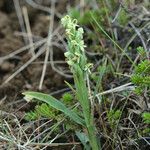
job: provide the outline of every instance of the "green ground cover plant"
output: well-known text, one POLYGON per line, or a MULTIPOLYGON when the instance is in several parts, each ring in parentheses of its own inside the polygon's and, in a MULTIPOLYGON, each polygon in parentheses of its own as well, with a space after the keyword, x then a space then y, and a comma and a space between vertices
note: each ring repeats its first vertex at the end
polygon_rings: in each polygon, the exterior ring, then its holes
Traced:
POLYGON ((144 112, 142 115, 143 122, 144 122, 146 126, 143 130, 143 134, 145 134, 149 136, 150 134, 150 126, 149 128, 150 122, 150 113, 148 112, 144 112))
POLYGON ((131 77, 131 80, 136 86, 135 92, 138 94, 143 94, 145 91, 150 97, 150 63, 149 59, 146 58, 146 49, 145 51, 143 47, 138 47, 137 50, 141 58, 141 60, 138 65, 135 66, 134 71, 134 72, 131 77))

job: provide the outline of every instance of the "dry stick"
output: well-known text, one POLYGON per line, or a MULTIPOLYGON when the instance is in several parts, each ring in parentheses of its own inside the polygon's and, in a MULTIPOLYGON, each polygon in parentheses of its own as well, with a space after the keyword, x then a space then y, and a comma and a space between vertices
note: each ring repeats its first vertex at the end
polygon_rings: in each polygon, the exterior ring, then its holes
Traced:
MULTIPOLYGON (((30 48, 31 48, 32 45, 27 45, 17 50, 16 51, 9 54, 5 56, 0 57, 0 62, 4 61, 5 60, 9 59, 22 52, 30 48)), ((41 45, 47 41, 47 38, 45 38, 41 40, 34 43, 34 48, 36 48, 41 45)), ((53 42, 55 43, 51 43, 54 45, 61 48, 60 44, 53 42)), ((59 29, 58 27, 53 33, 53 36, 57 34, 55 33, 58 32, 58 28, 59 29)))
POLYGON ((150 142, 141 136, 141 135, 138 130, 138 126, 137 128, 136 125, 132 120, 130 116, 131 116, 131 113, 130 113, 128 118, 130 122, 131 122, 135 129, 138 135, 139 139, 142 138, 149 146, 150 144, 150 142))
MULTIPOLYGON (((36 137, 37 138, 49 130, 51 130, 48 134, 45 136, 49 135, 50 137, 50 134, 49 133, 51 133, 51 132, 53 129, 52 130, 53 126, 45 130, 38 135, 33 138, 31 137, 35 134, 34 133, 47 124, 53 120, 49 120, 51 121, 48 121, 43 124, 35 129, 32 133, 28 139, 28 141, 23 145, 26 146, 31 144, 29 143, 33 143, 31 142, 35 141, 36 137)), ((55 139, 59 137, 60 135, 61 137, 61 134, 57 134, 59 135, 56 135, 56 137, 52 139, 49 143, 50 145, 54 140, 55 142, 55 139)), ((57 126, 63 122, 64 120, 63 118, 61 121, 57 123, 58 125, 57 126)), ((47 145, 42 145, 45 146, 47 145)), ((42 141, 41 142, 42 144, 42 141)))
POLYGON ((65 41, 64 40, 64 35, 60 35, 58 32, 57 35, 56 35, 59 42, 60 40, 65 48, 63 51, 67 52, 64 50, 66 49, 67 51, 67 45, 65 41))
POLYGON ((121 11, 121 8, 122 10, 121 3, 120 5, 114 18, 111 22, 114 23, 118 17, 121 11))
MULTIPOLYGON (((16 36, 20 36, 28 38, 26 37, 28 37, 27 33, 23 33, 18 31, 15 31, 14 34, 16 36)), ((34 41, 38 41, 43 39, 45 38, 40 37, 42 36, 34 35, 32 34, 31 36, 33 40, 34 41)))
POLYGON ((99 96, 105 95, 110 93, 119 92, 125 90, 132 90, 136 87, 130 85, 132 85, 131 81, 130 83, 125 84, 115 88, 102 92, 98 94, 96 94, 97 98, 99 96))
MULTIPOLYGON (((138 35, 140 38, 142 42, 143 40, 142 44, 143 42, 143 46, 146 51, 147 57, 148 59, 149 57, 149 53, 147 48, 146 50, 146 44, 145 44, 143 39, 140 35, 142 34, 140 32, 148 25, 146 24, 145 26, 138 30, 139 29, 135 28, 135 27, 132 23, 131 25, 135 31, 137 33, 134 35, 138 35)), ((134 61, 134 63, 135 65, 140 56, 140 54, 138 54, 134 61)), ((130 68, 130 72, 132 70, 134 66, 132 65, 130 68)), ((126 46, 127 47, 129 44, 126 46)), ((149 26, 149 23, 148 24, 149 26)), ((126 47, 126 49, 127 49, 127 48, 126 47)))
MULTIPOLYGON (((26 50, 32 46, 30 45, 28 45, 24 47, 19 49, 16 51, 12 53, 11 53, 8 55, 1 57, 0 58, 0 62, 3 62, 5 60, 15 56, 16 55, 26 50)), ((32 61, 30 59, 27 63, 28 63, 26 67, 26 64, 25 65, 22 69, 22 67, 10 76, 4 83, 7 83, 19 73, 27 67, 32 61)), ((35 45, 34 48, 36 48, 41 45, 47 41, 47 39, 42 39, 44 40, 39 41, 34 44, 35 45)), ((53 33, 53 35, 55 35, 59 29, 59 26, 53 33)), ((60 46, 55 43, 51 43, 58 46, 60 46)), ((37 56, 36 53, 35 55, 37 56)), ((34 61, 34 56, 33 59, 34 61)))
MULTIPOLYGON (((53 57, 53 49, 52 45, 54 45, 61 48, 58 43, 56 43, 52 44, 52 28, 50 28, 49 31, 50 31, 48 37, 47 45, 48 45, 47 49, 47 53, 46 54, 44 63, 43 70, 40 83, 39 88, 39 89, 43 87, 42 86, 44 79, 46 70, 46 66, 48 65, 46 65, 48 61, 48 58, 47 58, 49 55, 50 53, 50 62, 52 69, 58 73, 59 74, 67 78, 72 78, 72 75, 70 75, 63 73, 63 70, 59 71, 58 68, 57 70, 54 64, 53 57), (51 47, 51 51, 50 49, 51 47)), ((54 32, 58 33, 56 34, 57 36, 63 44, 67 47, 67 46, 64 41, 59 34, 59 33, 56 32, 59 30, 59 26, 54 32)), ((51 14, 55 11, 53 10, 54 6, 53 5, 53 8, 51 8, 52 13, 51 14)), ((54 23, 52 22, 54 21, 51 21, 55 19, 50 19, 52 24, 54 23)), ((50 25, 50 27, 52 26, 54 25, 50 25)))
POLYGON ((32 62, 42 54, 45 50, 45 45, 41 48, 40 49, 31 59, 30 59, 22 66, 15 72, 6 80, 5 81, 3 84, 7 83, 11 80, 23 70, 32 62))
POLYGON ((50 55, 50 60, 52 69, 59 74, 67 78, 72 78, 74 76, 67 74, 64 73, 64 72, 57 69, 56 68, 54 64, 53 57, 53 48, 51 48, 50 55))
MULTIPOLYGON (((24 23, 21 9, 20 5, 19 0, 13 0, 16 12, 19 22, 22 32, 26 33, 24 32, 26 32, 24 23)), ((28 42, 26 38, 25 37, 23 38, 26 45, 28 42)))
MULTIPOLYGON (((68 69, 69 72, 65 72, 64 68, 63 71, 60 67, 58 70, 56 66, 55 68, 55 64, 57 64, 53 62, 57 62, 53 60, 53 48, 50 52, 50 62, 52 69, 58 73, 58 74, 67 78, 71 78, 74 76, 70 75, 70 72, 68 69)), ((64 47, 63 50, 63 52, 66 52, 67 48, 67 45, 65 41, 64 40, 63 35, 60 35, 61 34, 57 33, 56 37, 57 35, 58 41, 56 41, 57 43, 53 44, 56 46, 62 49, 62 47, 64 47), (58 43, 59 40, 60 41, 61 41, 63 45, 63 46, 60 47, 58 43)))
POLYGON ((134 25, 135 24, 129 23, 134 30, 137 34, 140 39, 145 50, 147 55, 148 60, 149 58, 149 56, 147 47, 142 36, 140 32, 134 25))
MULTIPOLYGON (((59 74, 67 78, 72 78, 72 75, 66 74, 65 75, 64 70, 61 70, 61 71, 56 68, 54 64, 53 55, 53 50, 51 46, 50 57, 50 61, 49 61, 53 70, 59 74)), ((56 35, 59 41, 60 40, 63 44, 63 45, 65 48, 66 49, 67 49, 67 45, 60 34, 58 32, 60 28, 60 26, 56 28, 52 34, 52 36, 56 35)), ((52 43, 54 42, 51 42, 51 45, 53 45, 57 47, 62 48, 62 45, 59 44, 57 40, 56 42, 52 43)))
POLYGON ((5 120, 4 121, 6 126, 10 134, 10 136, 12 136, 15 141, 17 140, 12 131, 11 127, 10 127, 8 122, 5 120))
POLYGON ((6 142, 12 143, 13 144, 17 146, 19 150, 20 149, 24 149, 26 148, 16 142, 15 139, 13 139, 9 137, 8 137, 2 133, 0 133, 0 139, 5 141, 6 142))
MULTIPOLYGON (((15 115, 11 113, 5 112, 0 110, 0 114, 2 111, 2 115, 6 117, 7 115, 10 119, 10 115, 15 122, 14 123, 19 127, 16 129, 20 129, 18 130, 20 131, 16 130, 13 131, 17 131, 18 135, 19 135, 24 138, 28 139, 26 134, 22 128, 19 121, 15 115)), ((7 123, 7 122, 4 118, 5 126, 6 124, 8 128, 6 128, 9 130, 11 136, 12 135, 10 139, 10 135, 8 139, 9 140, 11 140, 12 137, 13 139, 12 138, 13 142, 15 141, 19 141, 16 143, 15 142, 16 146, 21 145, 20 142, 22 143, 23 141, 22 142, 20 138, 20 140, 15 138, 15 137, 10 130, 10 128, 8 127, 9 123, 7 123)), ((6 139, 7 141, 6 137, 7 139, 7 135, 0 132, 0 138, 2 139, 6 139)))
MULTIPOLYGON (((125 51, 127 51, 127 49, 134 39, 136 38, 137 34, 134 34, 129 40, 124 48, 125 51)), ((123 53, 120 57, 117 68, 119 68, 121 62, 124 55, 123 53)), ((140 32, 146 27, 150 25, 150 22, 148 22, 148 23, 144 25, 140 30, 139 28, 139 32, 140 32)), ((132 65, 130 69, 131 71, 132 69, 134 66, 135 65, 132 65)), ((135 64, 137 62, 134 60, 133 64, 135 64)))
MULTIPOLYGON (((58 139, 59 135, 58 133, 49 143, 51 144, 52 143, 57 139, 58 139)), ((41 150, 45 150, 47 146, 46 146, 41 149, 41 150)))
MULTIPOLYGON (((26 2, 34 8, 41 10, 45 12, 49 13, 51 12, 49 7, 43 6, 38 4, 32 0, 26 0, 26 2)), ((62 18, 62 14, 60 13, 56 13, 56 15, 58 18, 62 18)), ((52 14, 50 14, 50 15, 51 15, 52 14)))
MULTIPOLYGON (((42 131, 40 130, 41 128, 42 126, 45 127, 47 127, 45 125, 41 125, 41 126, 40 126, 34 130, 41 131, 38 133, 39 134, 35 136, 34 134, 32 135, 34 138, 33 137, 29 143, 31 143, 31 142, 36 140, 43 136, 43 137, 48 136, 43 134, 47 133, 47 134, 51 132, 51 128, 47 128, 43 131, 42 131)), ((42 141, 44 141, 43 138, 42 141)), ((30 137, 31 137, 31 136, 30 135, 30 137)), ((52 138, 52 140, 53 140, 53 139, 52 138)))
MULTIPOLYGON (((27 143, 31 143, 37 136, 35 138, 34 133, 35 133, 41 128, 45 126, 53 120, 50 120, 44 123, 40 126, 37 127, 30 135, 28 139, 28 142, 27 143), (32 138, 33 135, 34 137, 34 139, 30 139, 32 138)), ((26 145, 27 145, 28 144, 26 144, 26 145)))
MULTIPOLYGON (((52 69, 58 73, 59 74, 63 76, 68 78, 72 78, 72 75, 70 75, 66 74, 61 71, 59 71, 59 70, 55 68, 53 61, 53 56, 52 47, 50 53, 51 65, 52 69)), ((39 5, 34 2, 30 0, 26 0, 27 4, 28 3, 33 7, 44 11, 49 12, 49 8, 39 5)), ((62 15, 58 13, 56 13, 56 17, 57 15, 60 19, 62 16, 62 15)), ((58 27, 56 31, 59 29, 58 27)))
MULTIPOLYGON (((63 69, 62 71, 61 69, 61 71, 55 67, 53 57, 53 49, 51 46, 50 57, 50 62, 52 69, 60 75, 65 77, 67 78, 71 78, 74 76, 67 74, 65 74, 63 69)), ((57 38, 60 39, 61 43, 62 42, 66 49, 67 49, 67 45, 64 41, 60 34, 58 32, 57 34, 57 38)), ((60 45, 56 44, 57 47, 60 45)), ((59 28, 58 27, 58 29, 59 29, 59 28)), ((62 48, 62 47, 61 46, 61 48, 62 48)))
POLYGON ((116 42, 114 39, 112 39, 110 35, 102 28, 100 24, 99 25, 96 19, 95 19, 92 13, 91 12, 91 16, 93 20, 96 24, 99 29, 106 35, 117 48, 127 57, 130 62, 130 63, 134 64, 133 63, 132 59, 127 55, 129 54, 126 54, 125 50, 121 48, 119 44, 117 43, 116 42))
MULTIPOLYGON (((28 139, 27 135, 23 129, 22 125, 21 125, 19 120, 18 120, 16 116, 15 117, 15 123, 17 124, 19 131, 17 130, 14 131, 18 131, 20 133, 21 137, 23 137, 24 140, 28 140, 28 139)), ((22 119, 21 118, 21 120, 22 120, 22 119)), ((21 140, 20 139, 20 141, 21 141, 21 140)))
MULTIPOLYGON (((0 57, 0 62, 11 58, 20 53, 32 47, 30 46, 32 45, 28 45, 26 46, 25 46, 17 50, 16 51, 9 54, 5 56, 0 57)), ((36 48, 41 45, 47 41, 47 39, 42 39, 42 40, 35 43, 34 44, 34 48, 36 48)))
POLYGON ((28 14, 27 9, 25 6, 21 9, 23 10, 23 14, 25 22, 27 33, 29 41, 29 43, 31 46, 30 51, 33 57, 35 55, 34 48, 33 40, 32 35, 31 29, 30 26, 28 14))
POLYGON ((48 59, 49 54, 49 50, 50 49, 46 48, 46 51, 44 63, 42 73, 39 85, 39 90, 43 89, 42 88, 43 83, 46 71, 48 59))
POLYGON ((51 7, 51 9, 50 14, 51 12, 50 19, 50 23, 48 37, 47 41, 47 45, 45 57, 43 69, 41 79, 40 78, 39 90, 43 89, 42 88, 43 83, 46 71, 47 65, 48 60, 50 52, 50 46, 52 46, 51 43, 52 39, 52 35, 53 29, 54 19, 55 5, 55 1, 52 0, 51 7))
POLYGON ((38 146, 36 145, 41 146, 48 146, 52 147, 63 146, 76 145, 80 145, 82 144, 78 142, 75 142, 71 143, 29 143, 29 145, 34 146, 38 146))
MULTIPOLYGON (((60 70, 55 67, 53 57, 53 47, 51 47, 50 54, 50 61, 49 61, 53 70, 59 74, 67 78, 72 78, 72 75, 66 74, 65 74, 63 70, 60 70)), ((63 39, 61 35, 57 32, 56 37, 57 35, 58 40, 60 40, 62 42, 66 49, 67 49, 67 46, 63 39)), ((52 43, 51 41, 51 45, 54 45, 60 48, 63 48, 57 43, 59 42, 52 44, 52 43)), ((59 30, 60 28, 59 26, 55 31, 55 32, 59 30)))
MULTIPOLYGON (((54 64, 66 64, 66 62, 64 61, 54 61, 54 64)), ((31 63, 33 64, 44 64, 44 62, 43 61, 40 61, 36 62, 31 63)), ((51 62, 49 61, 47 61, 47 64, 51 64, 51 62)))

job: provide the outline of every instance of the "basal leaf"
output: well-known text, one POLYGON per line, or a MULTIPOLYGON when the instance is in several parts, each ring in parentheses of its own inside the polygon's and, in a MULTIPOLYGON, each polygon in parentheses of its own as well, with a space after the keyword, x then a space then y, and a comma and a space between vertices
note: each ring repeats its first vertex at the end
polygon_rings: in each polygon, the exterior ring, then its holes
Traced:
POLYGON ((47 94, 45 94, 38 92, 24 92, 23 95, 27 96, 25 97, 30 97, 32 99, 36 99, 40 101, 44 102, 48 104, 52 107, 62 112, 71 119, 77 123, 83 126, 85 126, 84 120, 80 117, 74 112, 69 109, 61 102, 55 98, 47 94))

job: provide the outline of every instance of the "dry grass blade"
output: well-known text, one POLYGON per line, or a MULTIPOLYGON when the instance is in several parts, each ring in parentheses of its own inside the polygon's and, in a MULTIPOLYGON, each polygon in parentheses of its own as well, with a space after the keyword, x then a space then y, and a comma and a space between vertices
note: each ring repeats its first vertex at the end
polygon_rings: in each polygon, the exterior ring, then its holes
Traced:
POLYGON ((4 84, 9 82, 11 80, 23 70, 29 65, 42 54, 44 53, 45 49, 45 45, 41 48, 40 49, 33 57, 30 58, 32 59, 29 60, 15 72, 6 80, 5 80, 4 84))
MULTIPOLYGON (((21 29, 23 33, 26 33, 24 22, 21 9, 19 0, 13 0, 15 7, 15 8, 18 18, 21 29)), ((26 44, 28 43, 26 38, 24 38, 25 45, 26 44)))
MULTIPOLYGON (((25 46, 9 54, 5 56, 0 57, 0 62, 2 62, 6 60, 14 57, 18 54, 23 52, 31 48, 32 46, 33 45, 29 45, 25 46)), ((37 42, 34 43, 34 47, 35 49, 43 44, 48 40, 46 39, 42 39, 44 40, 41 40, 37 42)))
POLYGON ((33 42, 31 29, 29 21, 28 12, 26 7, 25 6, 21 9, 23 10, 23 14, 25 22, 27 33, 29 41, 29 43, 31 46, 30 51, 33 57, 35 54, 34 50, 34 46, 33 42))
POLYGON ((52 35, 54 22, 54 18, 55 6, 55 1, 52 1, 51 5, 51 9, 50 13, 51 11, 50 15, 51 13, 50 18, 50 23, 48 36, 47 41, 47 45, 45 57, 43 69, 42 74, 40 81, 39 87, 40 91, 42 89, 42 85, 44 80, 45 75, 47 66, 47 62, 49 57, 50 51, 52 49, 49 49, 53 46, 51 45, 52 39, 52 35))
POLYGON ((131 90, 131 91, 135 89, 135 86, 131 86, 132 84, 133 83, 128 83, 123 85, 122 85, 118 87, 105 91, 98 94, 95 96, 100 96, 112 93, 119 92, 126 90, 131 90))

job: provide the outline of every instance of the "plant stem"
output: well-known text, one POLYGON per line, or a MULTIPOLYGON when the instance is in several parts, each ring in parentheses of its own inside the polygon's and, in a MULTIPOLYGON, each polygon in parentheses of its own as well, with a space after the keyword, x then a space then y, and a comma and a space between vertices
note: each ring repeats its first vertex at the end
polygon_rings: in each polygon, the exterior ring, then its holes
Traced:
POLYGON ((86 82, 84 78, 84 73, 80 68, 79 66, 75 65, 74 68, 74 73, 73 73, 75 85, 76 87, 77 96, 82 108, 85 121, 88 132, 89 141, 92 148, 92 150, 100 150, 100 148, 98 144, 95 132, 94 120, 93 115, 91 111, 90 102, 88 96, 88 90, 86 84, 86 82))
MULTIPOLYGON (((95 127, 94 126, 90 126, 86 128, 88 128, 88 133, 90 144, 92 148, 92 150, 100 150, 101 149, 99 145, 98 144, 95 132, 95 127)), ((93 123, 94 123, 94 122, 93 121, 93 123)))
POLYGON ((95 129, 94 122, 93 113, 90 100, 89 97, 88 87, 87 87, 85 78, 90 72, 90 68, 91 64, 88 64, 84 49, 86 46, 84 45, 83 34, 84 33, 83 28, 77 28, 77 21, 76 19, 72 19, 68 16, 65 16, 65 17, 61 19, 62 23, 62 24, 66 29, 67 38, 68 42, 68 52, 65 53, 65 55, 67 59, 67 63, 69 64, 72 74, 73 73, 75 88, 76 86, 76 92, 77 98, 82 108, 82 110, 86 126, 86 128, 88 132, 89 141, 92 148, 92 150, 100 150, 96 136, 95 131, 96 127, 95 129))

